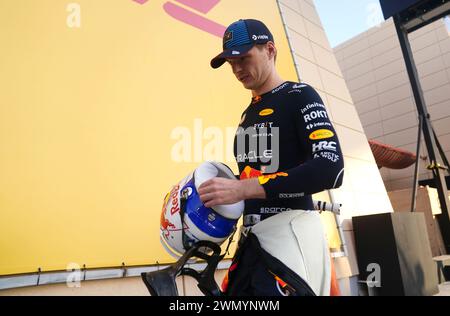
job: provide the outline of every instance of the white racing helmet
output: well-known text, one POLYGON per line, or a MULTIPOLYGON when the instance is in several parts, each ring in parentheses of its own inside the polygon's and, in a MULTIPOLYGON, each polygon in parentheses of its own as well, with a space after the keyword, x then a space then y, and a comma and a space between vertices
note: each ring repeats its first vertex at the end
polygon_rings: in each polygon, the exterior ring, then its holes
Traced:
POLYGON ((205 207, 201 200, 197 191, 201 184, 214 177, 221 177, 231 179, 236 179, 230 168, 224 164, 212 161, 208 161, 203 163, 191 173, 172 188, 172 190, 166 195, 162 209, 160 225, 160 239, 163 246, 167 252, 177 259, 181 257, 188 248, 198 241, 210 241, 220 245, 235 231, 237 222, 244 210, 244 201, 228 205, 220 205, 209 208, 205 207))

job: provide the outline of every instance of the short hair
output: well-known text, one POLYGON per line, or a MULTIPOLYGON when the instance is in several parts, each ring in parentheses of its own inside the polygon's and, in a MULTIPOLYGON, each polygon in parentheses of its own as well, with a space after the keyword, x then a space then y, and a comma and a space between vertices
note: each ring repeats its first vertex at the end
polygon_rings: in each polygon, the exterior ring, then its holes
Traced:
MULTIPOLYGON (((259 44, 255 45, 260 51, 263 50, 267 43, 263 44, 259 44)), ((276 64, 277 52, 276 48, 275 50, 274 60, 274 64, 276 64)))

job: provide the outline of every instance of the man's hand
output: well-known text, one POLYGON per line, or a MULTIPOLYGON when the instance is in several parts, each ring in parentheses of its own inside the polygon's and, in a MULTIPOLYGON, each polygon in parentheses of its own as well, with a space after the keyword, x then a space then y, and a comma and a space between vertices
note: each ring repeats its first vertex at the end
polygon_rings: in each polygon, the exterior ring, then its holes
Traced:
POLYGON ((259 183, 257 178, 245 180, 235 180, 216 177, 205 182, 199 187, 198 191, 201 200, 206 207, 212 207, 218 205, 222 205, 233 204, 243 200, 253 198, 258 199, 258 198, 262 199, 266 197, 264 189, 259 183))

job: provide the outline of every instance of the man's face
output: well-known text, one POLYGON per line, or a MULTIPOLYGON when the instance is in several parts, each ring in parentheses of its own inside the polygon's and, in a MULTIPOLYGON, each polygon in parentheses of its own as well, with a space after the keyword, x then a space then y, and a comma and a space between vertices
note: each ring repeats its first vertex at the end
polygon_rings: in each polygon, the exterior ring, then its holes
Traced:
POLYGON ((227 61, 231 66, 234 74, 239 81, 243 84, 246 89, 255 90, 263 84, 267 79, 270 73, 271 60, 270 62, 267 48, 265 47, 261 49, 255 46, 246 54, 242 56, 235 58, 228 58, 227 61))

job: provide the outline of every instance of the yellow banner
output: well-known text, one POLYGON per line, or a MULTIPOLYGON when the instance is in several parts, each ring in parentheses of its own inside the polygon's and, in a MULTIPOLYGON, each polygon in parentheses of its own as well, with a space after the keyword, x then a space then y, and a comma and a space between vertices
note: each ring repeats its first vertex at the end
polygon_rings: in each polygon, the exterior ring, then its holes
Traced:
POLYGON ((163 263, 173 261, 159 243, 159 220, 164 196, 171 187, 203 161, 211 159, 226 162, 238 173, 231 152, 234 133, 242 112, 250 102, 250 95, 234 77, 228 65, 214 71, 209 65, 210 59, 221 51, 221 34, 230 23, 241 18, 254 18, 263 20, 273 32, 279 52, 277 62, 279 73, 287 80, 297 80, 291 56, 276 1, 243 0, 133 0, 16 0, 0 2, 1 39, 0 64, 0 262, 0 275, 41 271, 64 270, 72 263, 88 268, 163 263))

